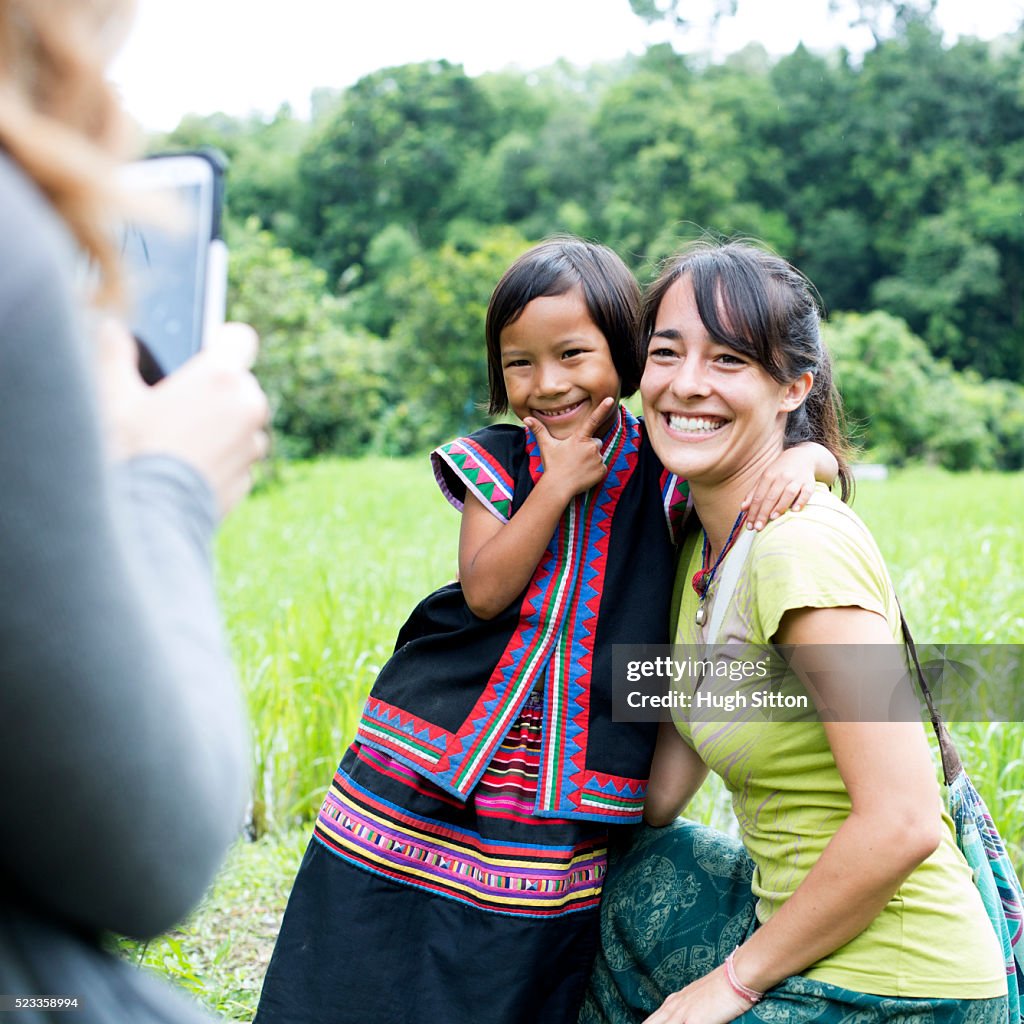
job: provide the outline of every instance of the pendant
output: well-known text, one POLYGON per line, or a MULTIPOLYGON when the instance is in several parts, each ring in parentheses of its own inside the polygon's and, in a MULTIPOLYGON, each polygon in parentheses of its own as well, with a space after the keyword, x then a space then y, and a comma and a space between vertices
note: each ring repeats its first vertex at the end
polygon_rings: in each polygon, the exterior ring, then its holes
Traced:
POLYGON ((701 603, 696 610, 695 619, 696 625, 701 626, 705 625, 706 617, 705 608, 703 603, 701 603))
POLYGON ((691 584, 696 594, 702 599, 709 583, 710 570, 705 568, 696 571, 692 577, 691 584))

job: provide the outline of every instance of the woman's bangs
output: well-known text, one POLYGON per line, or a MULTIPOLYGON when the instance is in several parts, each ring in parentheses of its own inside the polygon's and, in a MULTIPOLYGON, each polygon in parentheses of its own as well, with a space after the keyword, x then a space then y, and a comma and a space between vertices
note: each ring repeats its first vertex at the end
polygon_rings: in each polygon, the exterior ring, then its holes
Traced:
POLYGON ((699 315, 713 340, 767 366, 765 359, 767 335, 764 319, 765 305, 764 298, 754 281, 733 263, 722 264, 713 253, 700 253, 687 270, 690 276, 699 315))

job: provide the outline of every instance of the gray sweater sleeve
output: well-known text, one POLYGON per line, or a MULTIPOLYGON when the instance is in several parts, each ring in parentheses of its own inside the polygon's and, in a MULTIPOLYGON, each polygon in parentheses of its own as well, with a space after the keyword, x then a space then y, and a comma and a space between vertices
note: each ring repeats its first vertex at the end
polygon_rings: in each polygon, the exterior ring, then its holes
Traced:
POLYGON ((244 720, 217 613, 210 562, 213 503, 208 487, 190 468, 168 457, 146 457, 110 471, 104 461, 88 357, 78 324, 70 281, 71 247, 50 207, 0 154, 0 496, 0 893, 9 888, 20 901, 87 927, 147 936, 171 926, 199 899, 240 826, 245 802, 247 757, 244 720))

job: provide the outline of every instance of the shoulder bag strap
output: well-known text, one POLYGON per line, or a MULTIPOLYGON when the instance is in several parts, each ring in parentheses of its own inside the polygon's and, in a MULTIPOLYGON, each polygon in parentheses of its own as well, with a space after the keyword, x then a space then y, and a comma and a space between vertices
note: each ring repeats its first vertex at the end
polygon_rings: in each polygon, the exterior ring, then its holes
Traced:
POLYGON ((897 603, 900 613, 902 634, 913 664, 919 687, 928 708, 930 719, 938 741, 945 783, 949 785, 963 769, 962 762, 954 741, 935 704, 920 663, 916 647, 897 597, 897 603))

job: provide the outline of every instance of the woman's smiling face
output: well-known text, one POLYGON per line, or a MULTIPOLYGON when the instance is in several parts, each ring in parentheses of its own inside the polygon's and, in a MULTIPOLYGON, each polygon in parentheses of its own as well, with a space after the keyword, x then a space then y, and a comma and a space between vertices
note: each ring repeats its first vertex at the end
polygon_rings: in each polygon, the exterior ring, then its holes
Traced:
POLYGON ((641 385, 645 420, 655 450, 665 467, 691 482, 712 484, 742 475, 749 466, 759 463, 768 452, 781 453, 787 414, 801 403, 806 390, 799 384, 781 384, 752 359, 714 340, 701 319, 689 275, 684 275, 668 288, 658 308, 641 385))

